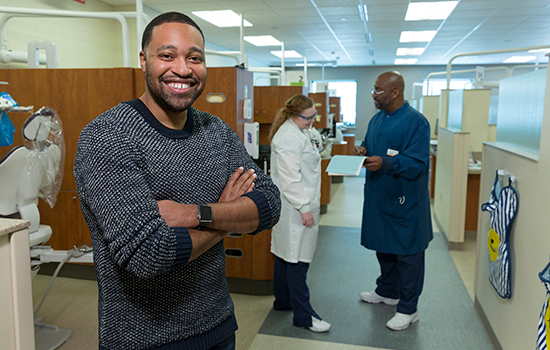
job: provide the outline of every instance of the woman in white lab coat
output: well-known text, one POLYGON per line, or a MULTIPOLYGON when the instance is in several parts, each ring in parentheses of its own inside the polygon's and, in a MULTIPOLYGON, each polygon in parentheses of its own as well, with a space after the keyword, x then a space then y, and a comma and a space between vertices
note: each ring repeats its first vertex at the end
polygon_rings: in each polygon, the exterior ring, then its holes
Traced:
POLYGON ((327 332, 331 325, 321 319, 311 306, 309 300, 309 290, 306 283, 307 271, 312 260, 317 242, 320 208, 321 160, 317 147, 315 135, 309 130, 317 113, 313 100, 304 95, 298 94, 286 101, 285 106, 278 111, 268 137, 271 141, 271 175, 274 182, 280 189, 282 206, 279 223, 272 230, 271 252, 276 256, 274 272, 274 310, 290 310, 294 312, 293 324, 317 332, 327 332))

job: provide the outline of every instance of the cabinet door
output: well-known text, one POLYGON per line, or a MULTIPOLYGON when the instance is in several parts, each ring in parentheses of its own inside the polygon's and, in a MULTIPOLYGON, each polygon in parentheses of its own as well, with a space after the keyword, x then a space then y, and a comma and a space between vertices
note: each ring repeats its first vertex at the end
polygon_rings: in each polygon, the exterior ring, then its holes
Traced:
POLYGON ((76 191, 70 191, 62 190, 58 195, 56 204, 52 210, 48 204, 41 200, 39 206, 41 218, 40 220, 41 224, 48 225, 52 228, 52 236, 46 244, 57 250, 67 250, 71 249, 76 245, 80 245, 86 243, 91 245, 91 239, 86 228, 87 238, 83 233, 83 224, 85 227, 85 221, 80 206, 76 191))
POLYGON ((320 204, 322 205, 326 205, 330 203, 331 189, 331 178, 326 171, 326 167, 327 168, 330 161, 330 158, 325 158, 321 160, 321 193, 320 204))
POLYGON ((334 122, 340 122, 340 97, 329 97, 330 113, 334 115, 334 122))
POLYGON ((308 96, 313 99, 318 113, 318 121, 313 122, 313 127, 320 129, 323 129, 331 127, 333 125, 329 125, 328 118, 327 113, 328 115, 328 97, 327 93, 313 93, 308 96))
POLYGON ((270 251, 271 243, 271 230, 267 230, 259 233, 252 237, 253 250, 252 251, 252 279, 257 280, 273 280, 273 277, 275 257, 270 251))
POLYGON ((238 278, 251 279, 252 275, 252 238, 250 235, 242 234, 230 234, 224 238, 225 255, 226 265, 226 277, 233 277, 238 278))

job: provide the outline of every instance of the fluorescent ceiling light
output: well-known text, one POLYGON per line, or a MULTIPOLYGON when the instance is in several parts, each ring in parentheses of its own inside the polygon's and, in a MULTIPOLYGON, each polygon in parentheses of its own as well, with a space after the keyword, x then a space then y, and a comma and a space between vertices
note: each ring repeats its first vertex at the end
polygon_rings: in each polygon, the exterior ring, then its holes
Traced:
MULTIPOLYGON (((309 63, 307 64, 308 68, 310 66, 318 66, 318 64, 316 63, 309 63)), ((301 67, 305 66, 304 65, 304 63, 296 63, 296 66, 301 67)))
POLYGON ((244 40, 256 46, 280 46, 283 44, 278 40, 270 35, 265 35, 261 36, 244 36, 244 40))
POLYGON ((550 52, 550 48, 546 48, 544 49, 540 49, 530 50, 527 52, 534 53, 545 53, 550 52))
MULTIPOLYGON (((241 17, 236 13, 230 10, 223 10, 219 11, 195 11, 191 13, 218 27, 240 27, 241 23, 241 17)), ((244 26, 250 27, 252 24, 244 19, 244 26)))
MULTIPOLYGON (((285 50, 285 58, 300 58, 302 57, 299 53, 294 50, 285 50)), ((280 58, 282 58, 282 51, 271 51, 271 55, 272 54, 280 58)))
POLYGON ((523 63, 531 61, 536 59, 538 57, 536 56, 513 56, 503 61, 503 63, 523 63))
POLYGON ((360 18, 362 22, 368 22, 368 13, 367 6, 365 3, 362 7, 359 3, 358 7, 360 18))
POLYGON ((398 48, 396 54, 398 56, 417 56, 422 55, 425 49, 426 48, 398 48))
POLYGON ((432 40, 435 35, 437 31, 433 30, 434 31, 405 31, 401 32, 400 38, 399 42, 428 42, 432 40))
POLYGON ((407 11, 405 18, 405 21, 426 20, 441 20, 446 19, 457 5, 458 1, 441 1, 439 2, 413 2, 409 3, 407 11))
POLYGON ((418 59, 395 59, 394 64, 397 65, 412 65, 416 64, 416 63, 418 59))

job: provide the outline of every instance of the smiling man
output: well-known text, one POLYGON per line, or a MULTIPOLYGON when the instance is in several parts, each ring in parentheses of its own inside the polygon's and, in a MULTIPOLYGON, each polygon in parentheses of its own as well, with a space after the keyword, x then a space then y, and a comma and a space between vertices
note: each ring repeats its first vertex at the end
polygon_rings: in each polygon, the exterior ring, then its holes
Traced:
POLYGON ((203 35, 198 25, 185 15, 173 12, 160 15, 150 22, 143 34, 140 62, 146 78, 146 92, 138 99, 124 102, 100 115, 84 128, 80 136, 74 169, 81 206, 92 237, 99 295, 99 349, 234 349, 237 325, 225 275, 223 238, 228 231, 254 234, 274 226, 279 219, 281 202, 278 189, 250 158, 236 133, 219 118, 193 108, 192 104, 205 88, 206 72, 203 35))

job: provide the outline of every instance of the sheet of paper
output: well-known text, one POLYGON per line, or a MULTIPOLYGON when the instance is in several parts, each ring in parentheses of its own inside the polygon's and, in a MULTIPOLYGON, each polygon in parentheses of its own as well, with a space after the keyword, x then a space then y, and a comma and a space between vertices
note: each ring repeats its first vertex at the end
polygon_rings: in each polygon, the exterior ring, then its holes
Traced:
POLYGON ((368 157, 364 156, 356 156, 334 155, 328 165, 326 170, 329 176, 342 176, 349 175, 356 176, 360 173, 364 160, 368 157))

